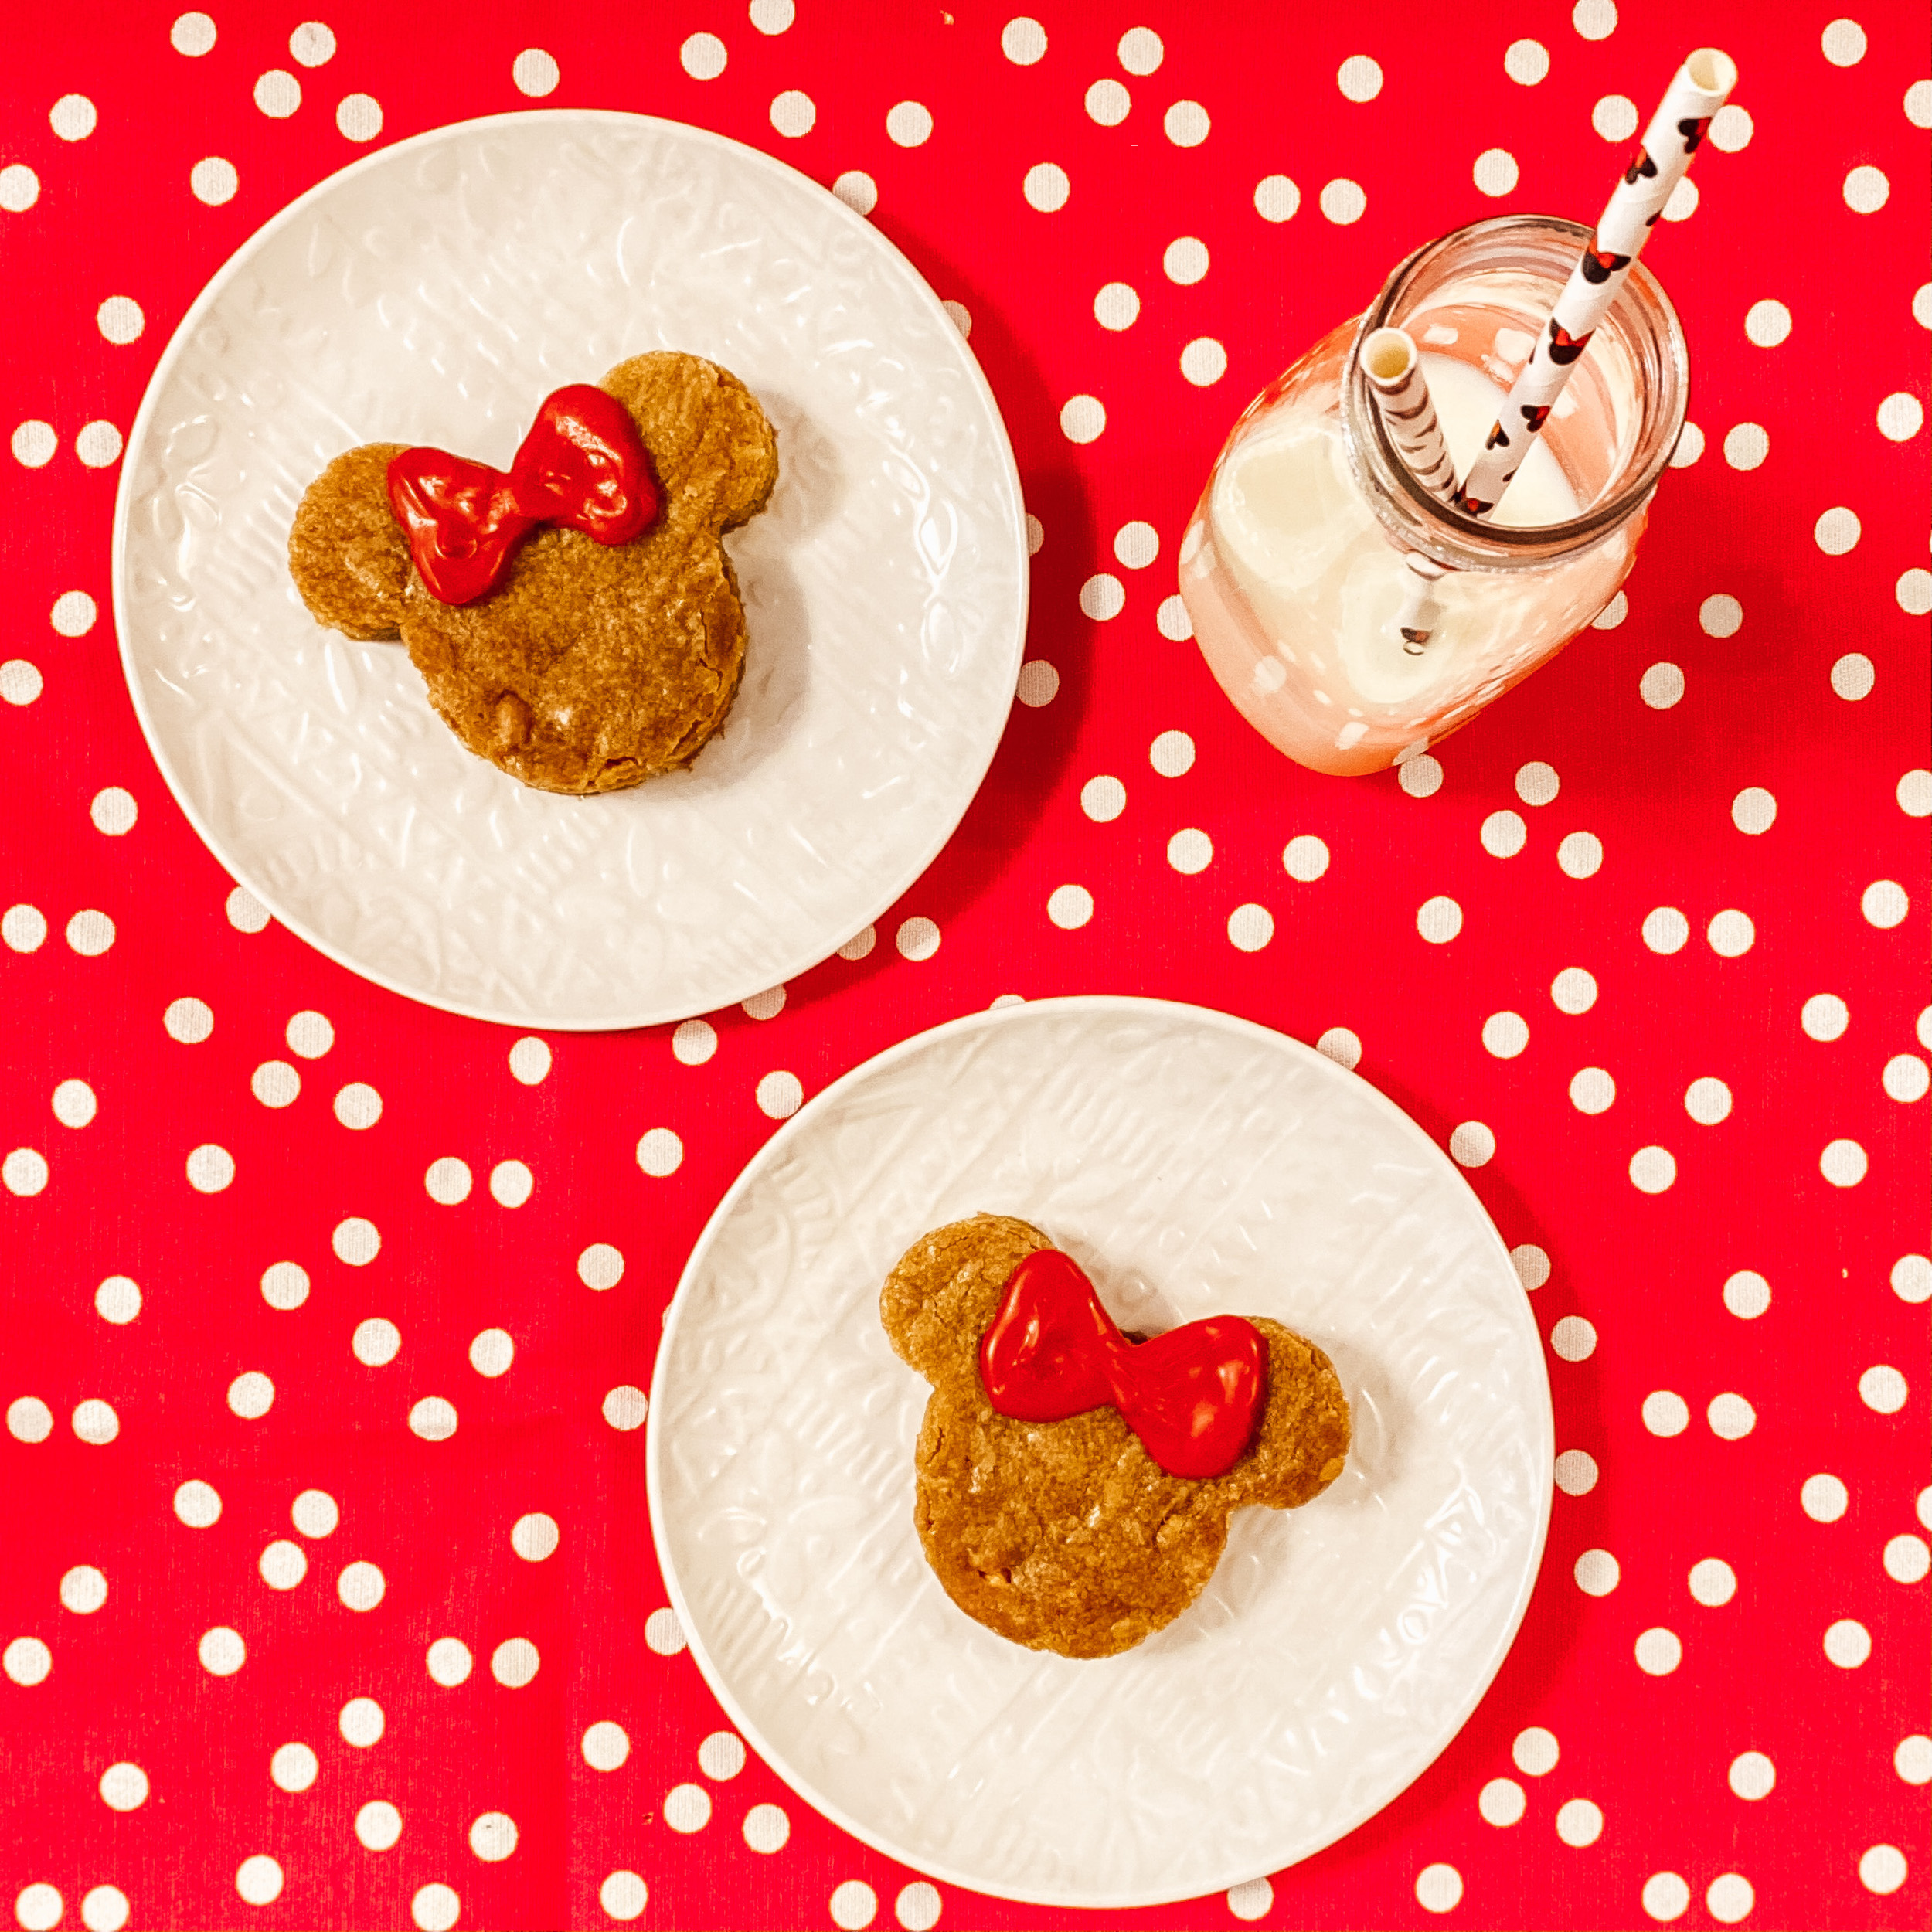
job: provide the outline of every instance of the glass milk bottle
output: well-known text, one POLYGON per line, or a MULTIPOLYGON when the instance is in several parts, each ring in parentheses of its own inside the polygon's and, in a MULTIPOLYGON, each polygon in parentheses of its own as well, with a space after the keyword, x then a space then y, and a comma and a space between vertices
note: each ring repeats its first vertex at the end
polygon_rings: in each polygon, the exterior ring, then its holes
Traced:
POLYGON ((1591 232, 1580 225, 1539 216, 1482 221, 1428 244, 1397 267, 1366 315, 1323 338, 1250 404, 1221 451, 1182 544, 1179 583, 1204 658, 1238 709, 1277 747, 1306 767, 1342 774, 1379 770, 1440 740, 1550 657, 1609 604, 1631 566, 1651 495, 1682 428, 1688 383, 1686 348, 1674 309, 1641 261, 1634 267, 1492 521, 1478 522, 1424 492, 1397 457, 1355 355, 1355 343, 1378 327, 1404 328, 1416 341, 1458 476, 1468 469, 1591 232), (1414 624, 1413 552, 1433 576, 1426 645, 1405 640, 1398 618, 1414 624))

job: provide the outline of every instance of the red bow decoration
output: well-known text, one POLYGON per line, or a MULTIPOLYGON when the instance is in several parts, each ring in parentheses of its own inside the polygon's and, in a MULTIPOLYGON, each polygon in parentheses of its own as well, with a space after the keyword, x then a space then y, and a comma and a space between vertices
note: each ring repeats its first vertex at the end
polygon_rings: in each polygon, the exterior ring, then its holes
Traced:
POLYGON ((1083 1270, 1064 1252, 1046 1248, 1026 1257, 1009 1277, 999 1309, 983 1335, 978 1355, 982 1381, 993 1409, 1014 1419, 1050 1423, 1109 1404, 1117 1408, 1153 1460, 1172 1476, 1199 1481, 1225 1474, 1246 1451, 1265 1400, 1268 1355, 1266 1341, 1251 1321, 1223 1315, 1194 1321, 1141 1343, 1129 1342, 1108 1315, 1083 1270))
POLYGON ((648 528, 658 514, 658 498, 637 423, 621 402, 593 385, 561 387, 546 399, 508 474, 430 447, 410 448, 392 459, 387 474, 389 498, 423 583, 439 600, 454 606, 471 603, 496 586, 518 542, 540 522, 563 523, 609 546, 628 542, 648 528))

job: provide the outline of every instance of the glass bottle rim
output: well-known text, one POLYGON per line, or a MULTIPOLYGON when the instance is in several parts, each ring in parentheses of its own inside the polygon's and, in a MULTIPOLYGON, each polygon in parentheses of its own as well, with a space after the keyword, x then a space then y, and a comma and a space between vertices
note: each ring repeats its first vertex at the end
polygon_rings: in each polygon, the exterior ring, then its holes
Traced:
POLYGON ((1393 447, 1360 365, 1360 345, 1367 335, 1388 325, 1413 279, 1449 253, 1486 241, 1560 241, 1573 259, 1593 237, 1592 229, 1564 218, 1534 213, 1493 217, 1459 228, 1426 243, 1397 264, 1359 324, 1345 365, 1342 427, 1350 467, 1362 491, 1401 543, 1455 570, 1512 570, 1551 563, 1589 548, 1614 532, 1648 502, 1675 451, 1686 413, 1689 385, 1688 348, 1675 309, 1641 260, 1633 265, 1611 311, 1613 315, 1634 311, 1639 329, 1659 343, 1662 381, 1645 393, 1642 424, 1626 480, 1574 518, 1553 524, 1517 527, 1478 520, 1423 488, 1393 447))

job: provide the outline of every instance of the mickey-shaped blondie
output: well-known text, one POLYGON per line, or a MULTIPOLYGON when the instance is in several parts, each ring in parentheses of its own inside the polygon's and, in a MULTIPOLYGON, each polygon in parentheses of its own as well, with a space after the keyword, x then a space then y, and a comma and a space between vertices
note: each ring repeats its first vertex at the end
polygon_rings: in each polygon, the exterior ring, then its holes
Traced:
POLYGON ((950 1598, 969 1616, 1016 1644, 1083 1659, 1128 1650, 1178 1617, 1206 1587, 1223 1553, 1233 1511, 1253 1504, 1285 1509, 1307 1503, 1341 1475, 1351 1440, 1349 1405, 1332 1363, 1321 1350, 1274 1321, 1216 1316, 1145 1342, 1115 1330, 1082 1272, 1037 1229, 1018 1219, 982 1214, 927 1233, 897 1262, 881 1291, 882 1321, 896 1352, 933 1384, 916 1451, 916 1523, 925 1556, 950 1598))
POLYGON ((511 471, 502 474, 437 451, 369 444, 338 456, 306 492, 291 528, 288 558, 295 585, 316 621, 359 641, 402 639, 438 713, 468 749, 531 787, 577 795, 620 791, 689 764, 723 721, 740 682, 747 632, 736 576, 719 538, 764 507, 778 473, 775 435, 757 400, 734 375, 697 356, 666 351, 626 360, 594 387, 576 385, 549 398, 511 471))

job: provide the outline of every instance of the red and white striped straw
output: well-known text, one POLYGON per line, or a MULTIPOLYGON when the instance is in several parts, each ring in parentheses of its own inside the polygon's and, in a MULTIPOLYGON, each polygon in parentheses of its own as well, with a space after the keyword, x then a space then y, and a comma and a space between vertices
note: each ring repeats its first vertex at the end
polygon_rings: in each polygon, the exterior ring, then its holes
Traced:
POLYGON ((1596 233, 1563 289, 1530 360, 1518 375, 1495 427, 1451 499, 1456 507, 1480 519, 1490 517, 1572 374, 1593 333, 1606 315, 1709 127, 1736 83, 1737 69, 1728 55, 1708 47, 1693 53, 1679 68, 1597 224, 1596 233))
POLYGON ((1403 462, 1425 490, 1438 498, 1446 496, 1454 484, 1454 470, 1415 342, 1403 329, 1384 327, 1371 333, 1362 344, 1360 362, 1384 426, 1403 462))

